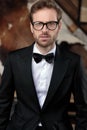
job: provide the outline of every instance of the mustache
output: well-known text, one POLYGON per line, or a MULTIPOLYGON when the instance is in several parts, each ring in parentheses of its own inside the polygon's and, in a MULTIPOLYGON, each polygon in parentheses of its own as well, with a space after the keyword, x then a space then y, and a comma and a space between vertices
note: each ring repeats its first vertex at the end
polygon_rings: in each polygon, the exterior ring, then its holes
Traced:
POLYGON ((40 37, 46 36, 49 37, 51 36, 47 33, 43 33, 39 35, 41 36, 40 37))

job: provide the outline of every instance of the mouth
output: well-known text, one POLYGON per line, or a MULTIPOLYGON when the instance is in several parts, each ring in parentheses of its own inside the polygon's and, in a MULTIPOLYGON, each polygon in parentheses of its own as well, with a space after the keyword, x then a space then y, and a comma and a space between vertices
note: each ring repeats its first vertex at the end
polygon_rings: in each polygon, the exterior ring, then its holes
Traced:
POLYGON ((45 40, 49 39, 50 37, 47 35, 42 35, 41 34, 40 39, 45 40))

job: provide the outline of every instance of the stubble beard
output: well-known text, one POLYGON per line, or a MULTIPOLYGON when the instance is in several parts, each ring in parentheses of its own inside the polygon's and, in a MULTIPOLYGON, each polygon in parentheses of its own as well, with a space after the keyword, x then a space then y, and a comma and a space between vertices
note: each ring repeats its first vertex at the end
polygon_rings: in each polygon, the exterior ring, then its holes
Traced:
POLYGON ((37 43, 38 46, 45 49, 46 48, 48 48, 52 46, 54 42, 53 40, 46 41, 42 41, 38 40, 37 43))
POLYGON ((44 54, 48 53, 54 46, 54 42, 52 42, 51 40, 49 41, 46 43, 47 42, 38 41, 36 42, 37 44, 38 49, 44 54))

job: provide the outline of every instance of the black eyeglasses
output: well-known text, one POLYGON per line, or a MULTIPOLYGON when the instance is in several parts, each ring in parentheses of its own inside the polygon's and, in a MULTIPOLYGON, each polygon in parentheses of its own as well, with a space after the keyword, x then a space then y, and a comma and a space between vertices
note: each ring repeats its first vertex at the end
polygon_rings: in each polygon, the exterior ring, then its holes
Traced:
POLYGON ((33 28, 38 31, 42 30, 45 24, 46 26, 49 30, 53 30, 52 31, 56 29, 58 24, 59 24, 59 21, 50 21, 45 23, 37 21, 36 22, 32 22, 33 28))

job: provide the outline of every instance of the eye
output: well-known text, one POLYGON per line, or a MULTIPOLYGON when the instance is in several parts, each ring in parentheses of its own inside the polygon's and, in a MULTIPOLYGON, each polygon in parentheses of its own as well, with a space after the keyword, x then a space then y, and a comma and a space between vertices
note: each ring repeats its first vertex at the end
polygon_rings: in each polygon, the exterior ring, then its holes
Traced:
POLYGON ((48 26, 55 26, 57 23, 53 21, 51 22, 50 23, 49 21, 48 26))
POLYGON ((39 30, 41 30, 43 27, 43 23, 41 22, 33 22, 33 25, 34 29, 39 30))
POLYGON ((35 27, 39 27, 44 25, 40 22, 35 22, 34 25, 35 27))
POLYGON ((55 30, 58 24, 58 22, 56 21, 51 21, 47 23, 47 26, 49 30, 55 30))

